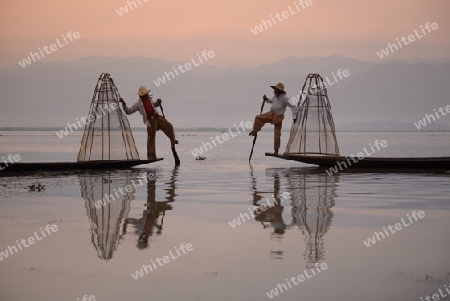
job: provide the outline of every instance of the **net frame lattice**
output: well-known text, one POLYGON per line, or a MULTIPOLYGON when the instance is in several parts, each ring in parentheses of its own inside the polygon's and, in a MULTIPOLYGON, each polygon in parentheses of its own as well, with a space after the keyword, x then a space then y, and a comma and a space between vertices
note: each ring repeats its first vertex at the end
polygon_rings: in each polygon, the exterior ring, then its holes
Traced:
POLYGON ((102 172, 85 173, 78 175, 81 191, 81 195, 85 202, 86 213, 90 223, 89 229, 91 236, 91 242, 96 250, 99 258, 107 261, 113 258, 114 253, 117 249, 123 238, 123 232, 121 235, 120 230, 123 226, 125 221, 128 217, 131 207, 131 203, 135 198, 136 191, 133 182, 139 177, 139 172, 130 170, 128 171, 123 171, 119 174, 108 171, 102 172), (116 192, 121 188, 130 186, 130 190, 122 191, 125 192, 120 194, 116 192))
POLYGON ((316 73, 312 73, 307 76, 302 89, 301 98, 305 100, 299 102, 296 115, 296 122, 292 125, 288 142, 285 153, 287 155, 291 154, 312 155, 322 155, 339 156, 339 149, 337 141, 334 123, 331 112, 331 108, 326 87, 322 77, 316 73))
POLYGON ((102 72, 95 87, 81 144, 77 159, 77 162, 118 160, 139 160, 139 155, 128 119, 120 107, 119 103, 120 95, 116 86, 110 74, 102 72))
POLYGON ((306 261, 307 267, 314 267, 315 263, 325 260, 325 235, 331 227, 333 222, 336 193, 339 185, 339 175, 334 175, 330 176, 325 173, 290 173, 287 178, 291 188, 292 224, 298 226, 304 236, 305 250, 303 254, 306 261))

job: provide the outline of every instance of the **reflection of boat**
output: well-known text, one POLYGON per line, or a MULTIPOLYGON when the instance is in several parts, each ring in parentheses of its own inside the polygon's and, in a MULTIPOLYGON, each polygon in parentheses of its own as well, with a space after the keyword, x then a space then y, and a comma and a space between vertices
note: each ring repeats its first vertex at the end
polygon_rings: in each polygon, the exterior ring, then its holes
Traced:
MULTIPOLYGON (((305 169, 266 169, 266 176, 273 178, 274 187, 273 191, 265 192, 273 196, 274 201, 272 206, 266 207, 263 213, 256 213, 263 210, 255 210, 255 220, 261 222, 265 228, 273 228, 274 230, 270 237, 280 243, 285 232, 298 227, 304 236, 305 246, 304 257, 308 267, 313 266, 317 262, 324 260, 324 236, 331 226, 333 217, 332 209, 335 204, 336 191, 338 183, 339 175, 334 175, 330 176, 316 169, 305 172, 305 169), (290 224, 286 225, 283 218, 283 210, 289 200, 278 197, 285 192, 289 192, 290 196, 289 199, 291 207, 292 221, 290 224), (282 185, 284 177, 287 183, 287 187, 283 189, 282 185)), ((253 187, 254 191, 253 196, 253 201, 256 206, 265 206, 263 192, 256 191, 256 179, 252 176, 253 187)), ((271 251, 271 258, 278 259, 282 259, 283 251, 279 249, 271 251)))
POLYGON ((111 259, 121 239, 120 228, 123 221, 127 216, 130 209, 130 203, 134 198, 135 186, 132 181, 138 178, 139 174, 137 171, 124 171, 111 174, 110 172, 90 174, 86 173, 78 175, 81 188, 81 194, 84 200, 87 213, 90 223, 91 241, 98 253, 98 257, 104 260, 111 259))
POLYGON ((292 225, 297 225, 304 235, 304 239, 306 246, 304 257, 307 262, 307 265, 312 267, 315 263, 324 259, 324 236, 331 226, 334 215, 332 209, 335 204, 336 191, 338 184, 339 175, 329 176, 323 173, 308 173, 290 172, 287 176, 290 186, 289 191, 291 194, 292 216, 292 225))
POLYGON ((77 162, 53 162, 31 163, 16 163, 12 164, 7 167, 0 163, 0 168, 4 168, 6 168, 1 172, 25 172, 44 171, 79 170, 87 170, 110 169, 116 169, 129 168, 133 166, 150 163, 162 160, 164 159, 160 158, 155 160, 110 160, 106 161, 102 160, 97 161, 77 162))
POLYGON ((319 74, 309 74, 306 79, 301 92, 303 101, 299 102, 296 118, 291 128, 290 137, 283 155, 275 155, 267 152, 265 155, 287 160, 292 160, 310 164, 314 164, 323 167, 331 167, 338 164, 340 170, 348 168, 409 169, 446 169, 450 168, 450 157, 393 158, 375 157, 369 157, 369 154, 356 157, 340 156, 330 104, 327 90, 322 78, 319 74))
POLYGON ((401 169, 450 169, 450 157, 439 157, 417 158, 395 158, 373 157, 367 157, 360 160, 354 158, 339 156, 325 156, 313 155, 291 154, 287 154, 275 156, 273 153, 266 153, 265 156, 272 156, 288 160, 292 160, 310 164, 314 164, 323 167, 331 167, 340 163, 343 166, 348 166, 344 168, 373 168, 388 169, 392 168, 401 169))

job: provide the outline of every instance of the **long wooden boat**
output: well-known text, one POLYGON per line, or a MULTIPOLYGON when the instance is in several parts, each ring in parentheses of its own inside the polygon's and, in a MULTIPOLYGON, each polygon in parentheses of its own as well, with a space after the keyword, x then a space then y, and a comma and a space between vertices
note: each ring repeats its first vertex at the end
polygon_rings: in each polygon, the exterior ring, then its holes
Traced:
POLYGON ((5 163, 0 163, 0 175, 3 173, 9 173, 13 172, 15 173, 35 171, 58 171, 81 170, 88 170, 111 169, 124 169, 139 165, 152 163, 163 160, 163 158, 158 158, 154 160, 104 160, 84 162, 54 162, 20 163, 9 164, 7 167, 5 163))
POLYGON ((360 160, 354 156, 354 158, 343 156, 317 155, 286 154, 282 155, 275 155, 272 153, 265 153, 266 156, 276 157, 281 159, 292 160, 308 164, 313 164, 322 167, 331 167, 336 166, 340 170, 348 168, 365 168, 396 169, 450 169, 450 157, 420 157, 402 158, 366 157, 360 160))

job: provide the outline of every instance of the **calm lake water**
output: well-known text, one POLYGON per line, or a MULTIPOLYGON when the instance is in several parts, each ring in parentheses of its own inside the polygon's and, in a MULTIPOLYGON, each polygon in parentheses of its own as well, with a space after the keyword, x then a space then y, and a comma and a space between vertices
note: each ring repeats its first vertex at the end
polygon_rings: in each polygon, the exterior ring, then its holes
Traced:
MULTIPOLYGON (((444 291, 450 284, 450 184, 450 170, 437 173, 361 172, 343 172, 330 176, 322 169, 295 162, 265 157, 263 152, 272 150, 273 133, 267 132, 259 134, 251 165, 247 163, 252 141, 246 134, 241 134, 205 153, 206 161, 196 161, 190 152, 219 133, 195 132, 178 132, 178 151, 182 165, 175 169, 168 140, 158 133, 157 153, 164 161, 127 170, 77 173, 49 173, 9 176, 0 173, 0 251, 3 255, 0 265, 0 300, 75 300, 92 295, 98 300, 271 300, 267 293, 276 288, 279 295, 271 298, 278 300, 417 300, 444 291), (369 237, 399 223, 401 228, 367 247, 369 237), (41 239, 13 253, 7 253, 21 241, 37 235, 41 239), (115 200, 98 208, 94 205, 107 194, 116 194, 115 200), (312 276, 311 268, 317 263, 326 264, 326 268, 312 276), (29 191, 32 184, 45 184, 45 191, 29 191), (296 284, 290 278, 306 274, 310 275, 296 284), (142 232, 149 234, 148 243, 138 241, 142 232), (45 231, 46 224, 57 225, 57 231, 45 231), (413 212, 423 211, 424 217, 413 219, 413 212), (140 278, 135 278, 144 265, 149 265, 140 278), (150 178, 147 184, 137 185, 143 177, 150 178), (123 194, 117 191, 127 188, 123 194)), ((418 133, 340 132, 337 137, 342 155, 356 154, 376 140, 387 140, 388 146, 373 155, 382 157, 449 156, 450 133, 418 133)), ((23 162, 76 161, 82 133, 73 133, 61 140, 52 132, 0 132, 0 157, 19 153, 23 162)), ((142 159, 145 154, 146 133, 137 131, 134 135, 142 159)), ((282 146, 286 143, 288 133, 283 133, 282 146)))

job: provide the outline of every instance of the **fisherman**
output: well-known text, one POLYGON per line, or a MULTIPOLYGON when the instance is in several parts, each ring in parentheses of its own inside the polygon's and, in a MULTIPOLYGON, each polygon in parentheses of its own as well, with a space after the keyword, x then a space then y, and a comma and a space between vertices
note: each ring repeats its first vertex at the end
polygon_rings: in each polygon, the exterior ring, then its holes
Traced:
POLYGON ((138 101, 132 106, 128 108, 123 98, 119 98, 127 115, 134 114, 137 110, 142 115, 144 124, 147 126, 147 132, 148 136, 147 141, 147 158, 150 160, 156 160, 155 141, 157 131, 162 130, 166 136, 170 139, 172 151, 175 152, 175 145, 179 143, 175 138, 174 130, 172 124, 162 116, 156 112, 155 108, 160 106, 162 102, 161 98, 156 100, 158 101, 153 102, 152 95, 148 94, 152 91, 141 85, 136 95, 139 95, 140 100, 138 101))
POLYGON ((253 126, 253 130, 249 134, 249 136, 256 136, 257 134, 266 123, 270 123, 274 125, 274 155, 277 156, 280 146, 282 123, 287 106, 289 106, 291 110, 294 123, 296 122, 296 116, 297 100, 288 97, 284 89, 284 86, 281 82, 276 85, 271 87, 274 91, 274 96, 270 99, 265 95, 263 96, 263 100, 268 103, 272 103, 270 111, 256 116, 253 126))

